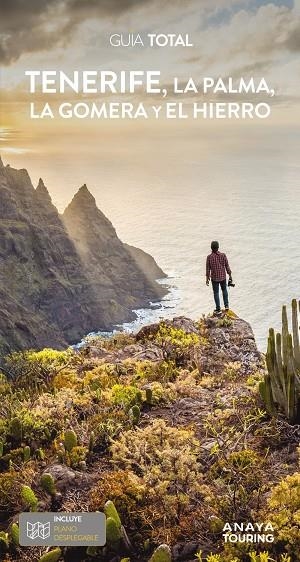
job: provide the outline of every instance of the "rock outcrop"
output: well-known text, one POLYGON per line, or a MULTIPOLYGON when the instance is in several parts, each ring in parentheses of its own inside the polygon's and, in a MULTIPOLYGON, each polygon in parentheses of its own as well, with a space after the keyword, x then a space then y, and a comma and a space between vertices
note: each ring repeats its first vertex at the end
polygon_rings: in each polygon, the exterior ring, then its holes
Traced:
POLYGON ((58 348, 80 340, 83 335, 93 330, 110 330, 114 325, 134 318, 133 309, 149 305, 150 301, 160 299, 167 291, 154 280, 161 275, 161 269, 153 267, 146 275, 145 260, 152 264, 152 258, 142 252, 142 259, 134 258, 126 245, 120 241, 113 226, 97 207, 94 198, 85 186, 81 187, 61 217, 53 203, 48 191, 41 179, 35 190, 26 169, 18 170, 5 165, 0 161, 0 296, 1 300, 0 321, 0 351, 5 352, 12 349, 52 347, 58 348))
MULTIPOLYGON (((45 556, 46 548, 35 547, 15 548, 12 522, 18 522, 18 514, 28 507, 23 486, 30 487, 38 512, 104 512, 119 521, 117 540, 108 540, 104 548, 65 547, 60 555, 63 562, 90 562, 91 556, 104 562, 119 562, 124 554, 133 562, 153 562, 158 554, 167 553, 166 559, 173 562, 218 561, 246 561, 244 533, 250 521, 274 521, 274 539, 261 547, 270 561, 299 560, 299 547, 296 519, 298 512, 300 425, 290 425, 282 412, 269 417, 258 388, 266 373, 265 356, 258 351, 250 325, 230 311, 218 316, 208 316, 195 320, 181 316, 144 327, 136 334, 123 332, 108 338, 92 337, 70 353, 60 355, 62 361, 58 367, 55 357, 49 357, 45 374, 45 359, 35 364, 24 358, 23 369, 25 376, 11 377, 20 360, 8 359, 5 366, 9 378, 1 380, 5 398, 0 411, 1 438, 3 453, 0 460, 0 483, 5 493, 0 493, 0 527, 5 538, 6 561, 31 562, 45 556), (227 520, 240 525, 241 543, 224 541, 224 525, 227 520), (67 445, 66 450, 58 446, 62 440, 67 445), (74 439, 68 440, 67 433, 70 429, 74 439), (281 533, 276 533, 279 516, 281 533), (24 453, 30 450, 30 464, 24 453), (49 485, 45 487, 46 474, 49 485)), ((251 550, 258 534, 255 522, 249 536, 251 550)))

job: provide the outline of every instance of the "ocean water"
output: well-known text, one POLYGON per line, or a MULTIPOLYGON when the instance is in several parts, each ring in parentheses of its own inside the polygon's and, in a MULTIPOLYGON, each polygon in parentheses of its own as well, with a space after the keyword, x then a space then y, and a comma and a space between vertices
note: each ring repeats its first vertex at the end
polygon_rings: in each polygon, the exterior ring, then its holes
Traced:
POLYGON ((28 153, 3 153, 4 160, 14 166, 27 168, 35 183, 42 176, 56 204, 63 209, 79 186, 85 182, 96 198, 98 205, 114 224, 121 239, 151 253, 169 277, 170 292, 160 307, 150 310, 138 311, 138 320, 133 327, 165 317, 185 315, 196 319, 214 309, 212 289, 205 284, 205 262, 212 238, 220 241, 220 250, 226 252, 233 272, 235 287, 229 289, 230 307, 240 316, 251 323, 259 348, 265 350, 268 327, 281 328, 281 304, 289 304, 292 298, 300 298, 300 185, 299 136, 294 128, 266 126, 258 128, 250 125, 242 128, 181 129, 169 126, 159 134, 155 128, 113 131, 110 136, 100 133, 87 143, 73 140, 66 151, 67 138, 61 146, 53 144, 43 151, 33 145, 28 153))

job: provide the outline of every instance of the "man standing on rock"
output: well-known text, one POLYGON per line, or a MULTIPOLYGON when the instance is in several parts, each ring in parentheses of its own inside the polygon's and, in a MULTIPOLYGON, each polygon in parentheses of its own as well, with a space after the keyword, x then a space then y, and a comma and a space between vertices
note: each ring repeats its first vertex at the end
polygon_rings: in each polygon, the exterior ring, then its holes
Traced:
POLYGON ((224 253, 219 252, 219 243, 216 241, 211 241, 211 248, 212 252, 207 256, 206 265, 206 283, 207 287, 211 278, 216 308, 214 312, 218 314, 221 313, 219 290, 220 285, 221 287, 225 310, 229 310, 229 304, 227 287, 226 276, 226 271, 229 276, 229 283, 232 284, 232 275, 228 260, 224 253))

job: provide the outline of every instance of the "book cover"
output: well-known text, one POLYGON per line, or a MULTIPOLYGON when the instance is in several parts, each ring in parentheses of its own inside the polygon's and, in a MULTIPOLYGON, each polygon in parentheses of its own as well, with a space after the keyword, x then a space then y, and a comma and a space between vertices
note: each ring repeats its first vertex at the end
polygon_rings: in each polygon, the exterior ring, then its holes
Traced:
POLYGON ((6 562, 292 562, 300 561, 300 460, 299 211, 299 94, 300 0, 27 0, 1 0, 0 7, 0 466, 0 559, 6 562))

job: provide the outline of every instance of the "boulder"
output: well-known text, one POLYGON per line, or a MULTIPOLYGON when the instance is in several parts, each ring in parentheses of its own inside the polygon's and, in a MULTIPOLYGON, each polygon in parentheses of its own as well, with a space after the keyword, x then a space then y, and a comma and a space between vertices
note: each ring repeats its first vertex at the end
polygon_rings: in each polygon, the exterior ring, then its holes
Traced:
POLYGON ((48 466, 44 472, 51 474, 55 482, 56 489, 60 491, 64 491, 74 485, 76 481, 76 472, 70 468, 65 465, 57 464, 59 463, 48 466))

